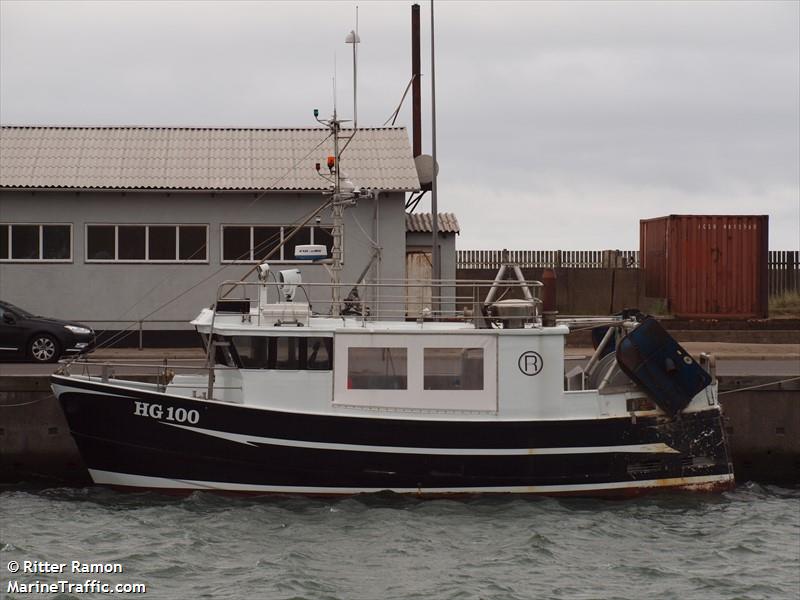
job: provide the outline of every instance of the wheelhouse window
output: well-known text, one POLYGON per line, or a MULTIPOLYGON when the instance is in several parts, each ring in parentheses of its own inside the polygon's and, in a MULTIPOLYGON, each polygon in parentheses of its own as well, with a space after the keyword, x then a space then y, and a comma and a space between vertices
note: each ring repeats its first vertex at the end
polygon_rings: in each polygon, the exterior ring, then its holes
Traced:
POLYGON ((356 328, 337 331, 335 338, 335 365, 333 388, 333 405, 356 406, 391 410, 416 411, 444 410, 496 412, 498 408, 497 336, 476 332, 444 336, 435 332, 405 331, 393 328, 385 331, 360 331, 356 328))
POLYGON ((393 347, 348 347, 348 356, 347 385, 348 389, 385 390, 407 390, 408 379, 407 366, 407 348, 393 347))
POLYGON ((484 390, 483 376, 484 370, 483 348, 424 348, 424 369, 423 386, 425 390, 484 390))
POLYGON ((306 368, 309 370, 332 370, 333 346, 333 338, 306 338, 306 368))
POLYGON ((208 225, 101 225, 86 225, 86 262, 171 262, 208 263, 208 225))
POLYGON ((328 371, 332 370, 333 350, 333 339, 329 337, 272 336, 231 336, 230 340, 234 359, 240 368, 249 369, 296 370, 307 370, 328 371))
POLYGON ((265 259, 271 252, 276 251, 270 258, 270 262, 285 261, 294 261, 294 248, 299 245, 318 244, 326 245, 327 257, 331 258, 332 242, 332 229, 317 225, 304 227, 292 235, 296 227, 290 226, 278 226, 266 225, 252 226, 222 225, 222 262, 258 262, 265 259))
POLYGON ((24 262, 70 262, 72 258, 72 224, 31 224, 25 223, 15 224, 0 224, 0 261, 9 262, 17 261, 24 262))

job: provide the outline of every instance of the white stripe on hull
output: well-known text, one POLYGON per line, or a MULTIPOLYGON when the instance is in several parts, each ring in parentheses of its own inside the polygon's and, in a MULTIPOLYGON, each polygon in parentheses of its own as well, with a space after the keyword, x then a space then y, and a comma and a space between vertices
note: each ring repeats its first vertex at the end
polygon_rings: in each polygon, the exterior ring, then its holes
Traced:
POLYGON ((559 455, 613 453, 678 453, 678 451, 663 443, 581 447, 525 448, 441 448, 384 446, 318 442, 266 437, 212 430, 161 421, 163 424, 226 440, 253 446, 258 443, 289 447, 337 451, 377 452, 397 454, 452 455, 504 456, 527 455, 559 455))
POLYGON ((704 488, 720 484, 733 483, 735 477, 731 474, 621 482, 536 486, 457 487, 423 488, 320 487, 316 486, 280 486, 174 479, 127 474, 93 469, 88 470, 95 484, 155 489, 227 491, 238 492, 304 494, 337 495, 347 495, 388 491, 404 494, 503 493, 536 494, 573 493, 613 490, 666 488, 704 488))

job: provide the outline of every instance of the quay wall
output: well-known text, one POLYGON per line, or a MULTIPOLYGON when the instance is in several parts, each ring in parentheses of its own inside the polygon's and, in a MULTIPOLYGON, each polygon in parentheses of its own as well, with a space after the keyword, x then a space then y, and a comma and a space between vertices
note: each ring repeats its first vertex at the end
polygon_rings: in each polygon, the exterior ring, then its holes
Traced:
MULTIPOLYGON (((48 484, 83 486, 89 483, 88 475, 79 455, 60 407, 51 392, 48 376, 0 376, 0 483, 37 482, 48 484)), ((778 389, 759 389, 721 395, 725 418, 725 422, 738 482, 751 480, 765 483, 800 484, 800 385, 788 388, 779 385, 778 389)), ((721 391, 757 384, 754 380, 745 381, 733 378, 720 378, 721 391)))
POLYGON ((50 388, 48 376, 1 376, 0 381, 0 483, 11 483, 19 481, 44 482, 67 485, 90 485, 91 480, 81 459, 62 410, 50 388))

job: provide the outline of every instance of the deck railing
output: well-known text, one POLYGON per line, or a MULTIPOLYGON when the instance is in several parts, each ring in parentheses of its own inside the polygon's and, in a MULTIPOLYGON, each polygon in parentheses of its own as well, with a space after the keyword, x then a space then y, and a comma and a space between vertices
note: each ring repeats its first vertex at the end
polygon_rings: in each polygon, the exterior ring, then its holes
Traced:
POLYGON ((543 283, 532 280, 399 280, 384 280, 380 283, 341 284, 339 310, 334 310, 330 283, 304 282, 295 286, 294 301, 284 297, 287 284, 271 281, 224 281, 218 288, 212 322, 218 315, 242 313, 247 323, 307 321, 311 316, 351 316, 365 322, 379 320, 458 321, 472 321, 483 318, 484 303, 490 290, 494 289, 493 298, 510 313, 484 315, 494 320, 537 318, 541 302, 537 294, 543 283), (511 307, 502 301, 522 303, 511 307))

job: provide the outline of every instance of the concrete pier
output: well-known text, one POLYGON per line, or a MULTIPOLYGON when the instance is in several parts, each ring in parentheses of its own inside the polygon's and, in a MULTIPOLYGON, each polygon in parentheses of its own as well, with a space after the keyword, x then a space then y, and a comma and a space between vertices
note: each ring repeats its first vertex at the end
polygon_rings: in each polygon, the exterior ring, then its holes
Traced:
POLYGON ((92 483, 79 454, 62 411, 49 386, 49 376, 34 375, 30 376, 0 376, 0 483, 27 482, 50 482, 63 485, 84 485, 92 483))

